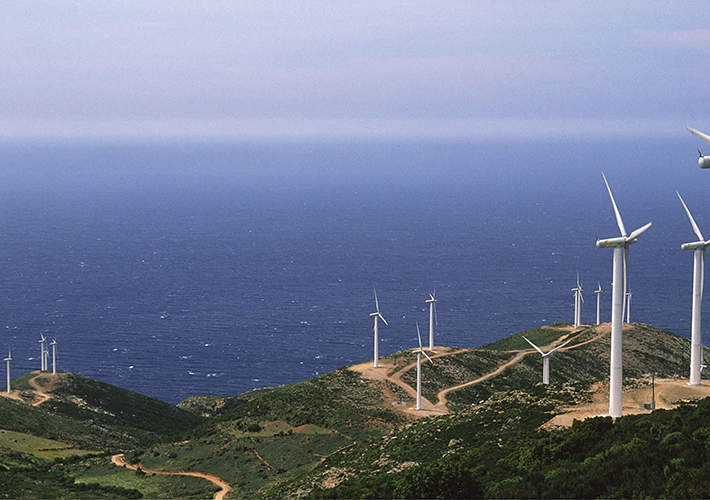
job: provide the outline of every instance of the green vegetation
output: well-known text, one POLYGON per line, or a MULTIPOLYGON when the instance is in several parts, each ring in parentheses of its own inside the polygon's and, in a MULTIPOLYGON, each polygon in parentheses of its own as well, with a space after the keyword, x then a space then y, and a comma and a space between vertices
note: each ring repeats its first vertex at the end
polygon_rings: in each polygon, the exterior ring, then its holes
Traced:
POLYGON ((188 431, 204 421, 204 419, 167 403, 76 374, 68 374, 58 379, 52 391, 52 399, 41 406, 51 413, 73 419, 106 430, 102 447, 116 447, 120 449, 142 445, 188 431))
POLYGON ((671 411, 660 410, 650 414, 623 417, 615 425, 610 418, 598 417, 575 423, 571 428, 553 432, 522 429, 511 437, 470 447, 464 453, 448 455, 402 471, 388 474, 358 476, 330 490, 318 489, 312 495, 317 498, 623 498, 699 498, 708 496, 710 477, 710 398, 697 403, 685 405, 671 411))
POLYGON ((60 442, 35 436, 29 434, 16 432, 5 430, 0 430, 0 446, 12 450, 33 455, 40 458, 46 458, 51 459, 76 455, 85 455, 96 452, 78 449, 60 442))
POLYGON ((140 491, 144 498, 156 498, 165 497, 167 491, 171 497, 184 499, 193 498, 210 498, 217 489, 213 484, 203 479, 194 477, 173 475, 164 475, 148 473, 141 473, 125 468, 117 467, 111 463, 109 457, 100 457, 68 464, 65 469, 73 475, 78 483, 90 485, 98 485, 102 487, 117 488, 140 491))
POLYGON ((493 343, 482 346, 481 349, 486 349, 500 351, 523 350, 531 349, 531 346, 525 341, 524 336, 540 347, 545 346, 559 339, 563 336, 569 335, 572 329, 561 327, 542 327, 529 330, 515 334, 493 343))
MULTIPOLYGON (((519 497, 635 497, 702 496, 710 487, 710 399, 671 410, 624 417, 615 423, 603 418, 588 419, 565 430, 544 431, 539 428, 564 408, 591 401, 596 387, 608 377, 609 336, 589 327, 575 332, 565 324, 529 330, 478 349, 458 350, 421 365, 424 397, 436 403, 439 392, 496 373, 484 380, 447 393, 450 414, 425 418, 404 411, 414 401, 393 381, 366 378, 346 367, 295 385, 251 391, 237 396, 195 396, 176 407, 71 373, 41 380, 52 398, 36 406, 0 397, 0 463, 0 486, 18 498, 153 498, 160 497, 203 498, 212 497, 217 487, 202 478, 144 473, 144 469, 205 472, 217 475, 233 486, 228 498, 320 497, 324 498, 519 497), (521 335, 544 347, 570 338, 568 346, 555 353, 551 360, 551 385, 541 385, 542 360, 521 335), (143 467, 138 472, 112 465, 109 454, 124 449, 127 462, 143 467), (106 453, 90 455, 88 449, 106 453)), ((650 326, 634 324, 624 331, 624 371, 626 387, 644 386, 653 372, 661 379, 686 375, 689 360, 688 340, 650 326)), ((390 355, 400 369, 417 361, 411 350, 390 355)), ((30 374, 13 383, 29 400, 39 401, 29 385, 30 374)), ((414 386, 415 368, 402 374, 402 381, 414 386)))
POLYGON ((204 396, 193 396, 179 403, 177 407, 203 417, 212 418, 223 414, 241 405, 271 392, 275 388, 263 388, 254 390, 235 396, 216 396, 212 395, 204 396))
POLYGON ((82 460, 81 456, 54 462, 37 458, 17 451, 13 451, 0 447, 0 490, 5 498, 31 499, 39 498, 86 499, 135 499, 142 498, 142 493, 137 490, 114 486, 104 486, 97 484, 85 484, 75 481, 66 465, 73 460, 82 460))
POLYGON ((204 419, 166 403, 75 374, 66 374, 57 379, 50 400, 37 406, 30 406, 22 402, 0 397, 0 423, 4 429, 58 441, 84 449, 101 450, 121 450, 151 443, 188 430, 203 422, 204 419))

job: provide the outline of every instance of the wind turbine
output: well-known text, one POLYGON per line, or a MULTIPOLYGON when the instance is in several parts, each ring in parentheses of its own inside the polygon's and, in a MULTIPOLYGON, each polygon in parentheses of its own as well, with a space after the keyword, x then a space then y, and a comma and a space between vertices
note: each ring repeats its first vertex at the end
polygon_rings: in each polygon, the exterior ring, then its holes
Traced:
MULTIPOLYGON (((704 156, 698 148, 699 158, 698 162, 701 169, 710 168, 710 156, 704 156)), ((710 136, 701 132, 690 127, 686 127, 688 131, 705 141, 710 143, 710 136)))
POLYGON ((12 360, 11 356, 11 352, 9 349, 8 355, 9 356, 3 360, 7 363, 7 387, 6 387, 8 396, 11 392, 11 380, 10 363, 12 360))
POLYGON ((690 385, 701 385, 701 373, 703 365, 703 347, 701 327, 701 310, 704 282, 704 268, 706 247, 710 244, 710 240, 706 241, 691 214, 687 206, 678 192, 677 193, 679 198, 687 214, 694 231, 699 240, 695 242, 682 244, 681 247, 684 250, 694 250, 693 294, 692 303, 691 340, 690 385))
POLYGON ((597 240, 596 244, 597 248, 613 248, 612 312, 611 317, 611 341, 609 415, 614 419, 622 416, 622 380, 623 376, 622 363, 622 339, 623 305, 626 288, 626 282, 628 259, 628 246, 637 242, 637 238, 653 224, 651 222, 627 235, 622 219, 605 175, 602 173, 614 210, 616 221, 622 236, 603 240, 597 240))
POLYGON ((429 350, 432 351, 434 350, 434 326, 436 314, 436 307, 435 305, 436 301, 435 296, 436 292, 434 290, 434 294, 429 294, 430 299, 426 300, 430 307, 429 316, 429 350))
POLYGON ((50 344, 52 347, 52 366, 53 364, 52 373, 54 375, 56 375, 56 347, 57 343, 55 338, 50 344))
POLYGON ((581 326, 581 307, 584 300, 582 294, 582 287, 579 279, 579 275, 577 272, 577 287, 572 289, 574 293, 575 299, 575 305, 574 324, 575 328, 581 326))
POLYGON ((600 323, 600 300, 602 289, 599 281, 598 283, 598 289, 594 292, 597 296, 597 307, 596 324, 599 325, 600 323))
POLYGON ((537 346, 527 338, 524 335, 523 338, 542 355, 543 361, 543 384, 549 384, 549 364, 550 357, 554 352, 568 344, 572 339, 571 339, 549 351, 550 352, 545 353, 537 346))
POLYGON ((420 331, 417 322, 416 325, 419 343, 419 349, 414 351, 417 355, 417 376, 416 399, 416 410, 421 410, 421 357, 423 353, 431 363, 433 362, 423 349, 421 339, 420 331))
POLYGON ((46 340, 46 339, 42 333, 40 333, 41 336, 41 340, 39 340, 40 345, 41 349, 41 358, 40 356, 41 363, 41 367, 40 371, 42 371, 46 370, 45 344, 46 340))
POLYGON ((630 308, 631 304, 632 294, 631 292, 627 292, 625 293, 626 303, 626 323, 630 324, 630 308))
POLYGON ((370 317, 374 317, 374 366, 375 368, 379 367, 378 341, 378 322, 380 318, 387 326, 385 318, 381 314, 379 310, 378 300, 377 298, 376 291, 373 287, 376 305, 376 312, 370 314, 370 317))

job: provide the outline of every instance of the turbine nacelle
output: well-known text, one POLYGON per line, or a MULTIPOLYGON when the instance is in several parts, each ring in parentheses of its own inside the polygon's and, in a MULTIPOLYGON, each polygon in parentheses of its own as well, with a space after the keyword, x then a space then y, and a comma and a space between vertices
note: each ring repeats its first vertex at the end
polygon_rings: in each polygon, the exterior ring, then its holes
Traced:
POLYGON ((627 237, 621 236, 623 237, 619 237, 601 240, 597 240, 596 245, 599 248, 607 248, 624 247, 632 244, 637 242, 637 239, 635 237, 632 241, 627 237))
POLYGON ((698 242, 685 243, 681 245, 681 249, 686 250, 690 250, 703 249, 710 245, 710 241, 707 242, 703 241, 696 241, 698 242))
MULTIPOLYGON (((705 156, 698 150, 700 156, 698 160, 699 167, 702 169, 710 168, 710 156, 705 156)), ((710 136, 692 128, 686 127, 688 131, 707 142, 710 143, 710 136)))

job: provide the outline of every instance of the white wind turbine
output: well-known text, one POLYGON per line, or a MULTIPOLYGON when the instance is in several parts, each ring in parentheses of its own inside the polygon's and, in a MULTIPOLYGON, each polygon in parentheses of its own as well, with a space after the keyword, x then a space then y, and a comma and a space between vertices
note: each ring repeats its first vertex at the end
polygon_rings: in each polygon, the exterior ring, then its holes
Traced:
POLYGON ((52 371, 53 375, 56 375, 56 347, 57 343, 55 338, 50 344, 52 347, 52 371))
POLYGON ((596 323, 598 326, 601 322, 600 321, 600 300, 602 289, 599 281, 598 284, 598 289, 594 292, 597 296, 597 308, 596 323))
POLYGON ((701 385, 701 374, 703 366, 703 347, 701 327, 701 311, 704 282, 704 267, 706 246, 710 245, 710 240, 706 241, 691 214, 687 206, 678 192, 677 193, 679 198, 684 207, 690 221, 692 228, 699 240, 695 242, 682 244, 681 247, 684 250, 694 250, 693 294, 692 303, 691 338, 690 385, 701 385))
POLYGON ((11 356, 11 352, 9 349, 8 355, 9 356, 3 360, 7 363, 7 384, 6 388, 7 390, 7 394, 11 394, 11 377, 10 364, 12 360, 11 356))
POLYGON ((376 305, 376 312, 370 314, 371 317, 374 317, 374 366, 375 368, 379 367, 378 334, 378 322, 380 318, 387 326, 385 318, 381 314, 379 310, 378 300, 377 298, 376 291, 373 287, 376 305))
POLYGON ((577 272, 577 287, 570 290, 574 292, 575 300, 574 327, 579 327, 581 324, 581 308, 584 301, 582 294, 582 287, 579 279, 579 275, 577 272))
POLYGON ((414 351, 417 355, 417 375, 416 398, 416 410, 421 410, 421 358, 422 354, 427 357, 430 362, 433 362, 429 356, 427 355, 422 346, 420 331, 417 323, 416 323, 419 345, 419 349, 414 351))
POLYGON ((40 333, 41 337, 41 340, 39 340, 40 345, 41 349, 41 354, 40 359, 41 363, 41 367, 40 371, 42 371, 46 370, 46 362, 45 349, 45 345, 46 339, 42 333, 40 333))
POLYGON ((630 309, 631 305, 632 293, 631 292, 627 292, 625 293, 626 301, 626 323, 631 323, 630 320, 630 309))
POLYGON ((603 240, 597 240, 596 244, 597 248, 613 248, 612 312, 611 317, 611 341, 609 414, 613 419, 622 416, 622 381, 623 377, 622 362, 622 338, 623 306, 626 289, 626 282, 628 259, 628 246, 636 242, 638 237, 653 224, 649 223, 627 235, 621 216, 608 183, 606 177, 602 174, 611 199, 617 224, 622 236, 603 240))
POLYGON ((527 338, 524 335, 523 337, 526 341, 541 354, 543 359, 543 384, 549 384, 549 366, 550 356, 555 352, 569 343, 573 339, 571 339, 556 347, 549 352, 545 353, 537 346, 527 338))
POLYGON ((429 350, 432 351, 434 350, 434 328, 436 313, 436 307, 435 305, 436 301, 435 296, 436 292, 434 290, 434 294, 429 294, 430 299, 426 300, 430 307, 429 314, 429 350))

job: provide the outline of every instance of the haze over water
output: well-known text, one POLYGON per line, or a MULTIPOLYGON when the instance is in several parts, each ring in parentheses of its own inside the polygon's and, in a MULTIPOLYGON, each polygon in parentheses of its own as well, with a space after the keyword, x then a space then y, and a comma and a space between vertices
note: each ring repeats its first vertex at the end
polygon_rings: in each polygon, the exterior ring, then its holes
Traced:
POLYGON ((674 191, 679 189, 702 231, 710 232, 710 212, 703 202, 709 173, 698 170, 693 140, 677 141, 552 141, 517 144, 498 142, 378 142, 222 144, 7 144, 0 146, 0 160, 6 167, 0 177, 0 324, 5 329, 0 349, 12 348, 14 377, 39 367, 39 331, 58 342, 58 369, 76 372, 174 403, 194 394, 236 394, 258 387, 297 382, 372 357, 373 286, 377 288, 381 311, 390 324, 381 328, 381 355, 415 346, 417 321, 425 332, 429 313, 424 301, 436 288, 439 323, 436 343, 472 348, 550 322, 573 320, 572 291, 578 270, 585 290, 584 323, 594 322, 597 281, 603 286, 602 320, 609 321, 612 251, 595 248, 595 238, 619 235, 601 172, 606 172, 628 232, 650 221, 655 225, 630 250, 629 285, 633 296, 631 318, 689 337, 692 253, 680 251, 681 242, 696 239, 674 191))

